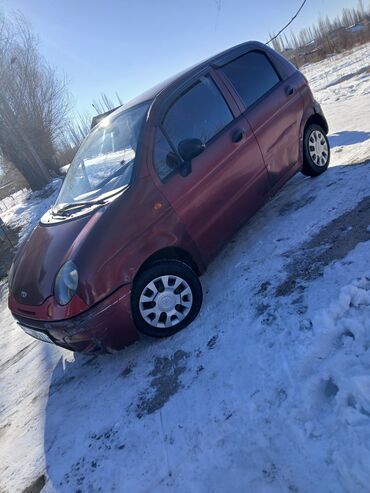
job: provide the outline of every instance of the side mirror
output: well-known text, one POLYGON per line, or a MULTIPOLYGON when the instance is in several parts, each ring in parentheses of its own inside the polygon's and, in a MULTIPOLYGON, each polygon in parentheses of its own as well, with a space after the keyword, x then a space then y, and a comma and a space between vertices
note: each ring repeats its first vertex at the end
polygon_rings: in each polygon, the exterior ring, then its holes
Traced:
POLYGON ((205 150, 205 146, 200 139, 192 138, 188 138, 190 139, 185 139, 181 141, 178 145, 178 151, 180 155, 184 162, 180 165, 180 172, 181 176, 186 176, 191 173, 192 168, 191 165, 191 161, 205 150))
POLYGON ((205 146, 200 139, 192 138, 188 139, 183 139, 178 145, 178 150, 180 155, 184 161, 190 161, 196 157, 204 151, 205 146))
POLYGON ((181 164, 181 163, 178 157, 174 152, 171 151, 167 154, 166 159, 166 164, 169 168, 173 170, 178 169, 181 164))

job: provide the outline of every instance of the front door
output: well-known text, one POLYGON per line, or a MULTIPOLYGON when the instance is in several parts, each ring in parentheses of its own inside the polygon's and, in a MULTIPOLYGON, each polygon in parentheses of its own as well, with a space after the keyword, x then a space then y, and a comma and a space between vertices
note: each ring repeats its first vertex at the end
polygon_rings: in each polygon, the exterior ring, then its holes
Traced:
POLYGON ((203 259, 207 262, 212 258, 223 244, 237 229, 264 201, 268 193, 268 175, 261 152, 249 123, 243 115, 233 113, 220 90, 209 75, 200 78, 173 101, 169 105, 161 124, 156 131, 153 164, 160 179, 159 188, 170 203, 198 247, 203 259), (206 145, 204 151, 192 161, 192 172, 185 178, 168 166, 166 158, 169 152, 178 153, 178 145, 183 139, 198 138, 206 145))

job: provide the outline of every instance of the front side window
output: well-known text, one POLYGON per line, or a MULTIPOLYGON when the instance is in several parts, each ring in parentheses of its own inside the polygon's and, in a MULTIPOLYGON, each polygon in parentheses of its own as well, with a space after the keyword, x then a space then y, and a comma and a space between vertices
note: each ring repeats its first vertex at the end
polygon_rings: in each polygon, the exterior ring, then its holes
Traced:
POLYGON ((231 82, 243 101, 247 108, 251 106, 273 88, 277 84, 280 82, 279 76, 265 54, 257 51, 253 51, 246 54, 227 64, 221 69, 231 82))
POLYGON ((180 96, 170 108, 165 117, 163 123, 163 127, 175 148, 178 149, 178 145, 182 140, 192 138, 198 138, 205 144, 217 134, 233 120, 233 116, 222 95, 212 80, 208 77, 203 77, 186 92, 180 96))
POLYGON ((65 179, 53 210, 57 212, 68 206, 76 204, 87 204, 104 197, 108 196, 121 190, 130 183, 134 165, 140 132, 150 103, 145 103, 136 107, 129 109, 118 114, 106 117, 100 124, 96 126, 83 143, 72 162, 65 179))
POLYGON ((154 146, 154 154, 153 156, 154 166, 160 179, 164 181, 173 173, 174 169, 170 164, 169 158, 173 153, 172 149, 167 140, 160 129, 157 129, 156 134, 154 146))

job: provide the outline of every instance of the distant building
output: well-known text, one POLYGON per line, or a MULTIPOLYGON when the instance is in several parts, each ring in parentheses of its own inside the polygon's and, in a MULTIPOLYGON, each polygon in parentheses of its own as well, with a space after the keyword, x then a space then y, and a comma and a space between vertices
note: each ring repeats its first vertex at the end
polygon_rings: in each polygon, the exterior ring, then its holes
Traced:
POLYGON ((362 22, 360 22, 346 28, 346 30, 352 33, 357 33, 363 31, 365 28, 365 24, 362 22))

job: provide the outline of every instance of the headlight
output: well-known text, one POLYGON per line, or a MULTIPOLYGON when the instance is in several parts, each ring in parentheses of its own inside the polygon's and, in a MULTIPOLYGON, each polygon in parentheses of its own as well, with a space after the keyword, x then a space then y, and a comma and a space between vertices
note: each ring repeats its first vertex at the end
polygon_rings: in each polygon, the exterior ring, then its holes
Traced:
POLYGON ((76 292, 78 285, 78 273, 77 269, 75 265, 72 261, 67 261, 62 267, 57 275, 55 282, 55 287, 54 291, 56 300, 59 305, 65 305, 69 303, 76 292))
POLYGON ((13 262, 10 268, 8 275, 8 285, 10 291, 11 287, 14 275, 14 262, 13 262))

